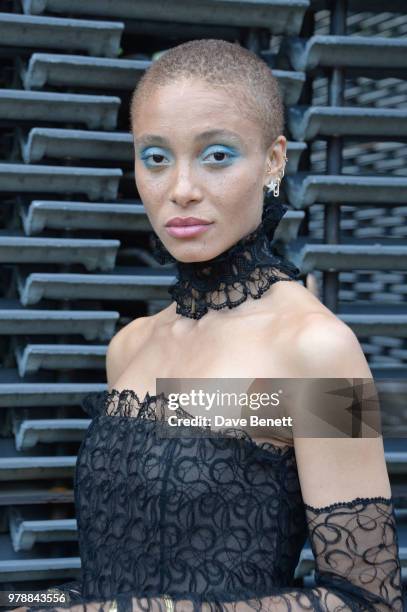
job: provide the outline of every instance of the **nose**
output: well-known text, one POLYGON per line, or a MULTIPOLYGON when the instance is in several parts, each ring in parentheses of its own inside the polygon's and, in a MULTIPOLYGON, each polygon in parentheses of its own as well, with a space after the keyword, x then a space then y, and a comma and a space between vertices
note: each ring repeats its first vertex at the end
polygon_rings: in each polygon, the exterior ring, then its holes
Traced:
POLYGON ((189 163, 180 163, 174 167, 169 197, 171 201, 181 206, 185 206, 192 202, 200 200, 202 196, 200 187, 198 186, 194 172, 189 163))

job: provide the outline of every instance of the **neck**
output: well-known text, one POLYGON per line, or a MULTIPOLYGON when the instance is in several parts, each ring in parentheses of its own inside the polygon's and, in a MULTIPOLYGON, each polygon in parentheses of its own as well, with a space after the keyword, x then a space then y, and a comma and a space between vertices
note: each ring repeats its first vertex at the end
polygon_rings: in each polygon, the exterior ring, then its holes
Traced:
POLYGON ((260 299, 273 283, 282 280, 296 280, 300 271, 295 265, 274 253, 271 248, 275 230, 288 208, 274 202, 263 207, 262 220, 256 229, 214 258, 206 261, 186 263, 177 260, 171 256, 157 236, 154 237, 154 255, 161 264, 172 261, 176 264, 177 282, 168 289, 169 293, 177 303, 176 312, 189 318, 198 319, 205 315, 209 309, 235 308, 248 299, 260 299))

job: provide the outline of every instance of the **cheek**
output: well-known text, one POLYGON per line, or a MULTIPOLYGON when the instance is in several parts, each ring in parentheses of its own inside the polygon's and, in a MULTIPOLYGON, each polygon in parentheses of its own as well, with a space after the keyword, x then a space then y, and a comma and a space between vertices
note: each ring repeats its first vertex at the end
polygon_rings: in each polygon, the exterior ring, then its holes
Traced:
POLYGON ((258 173, 258 168, 251 164, 249 165, 240 164, 235 168, 231 168, 225 181, 224 187, 227 189, 227 193, 232 194, 235 199, 246 199, 250 197, 256 196, 261 188, 261 177, 258 173))
POLYGON ((155 228, 158 221, 158 215, 161 207, 162 195, 154 181, 146 180, 145 175, 140 171, 136 177, 136 184, 138 195, 144 207, 148 219, 152 227, 155 228))
POLYGON ((237 160, 229 166, 224 168, 219 168, 215 170, 202 169, 200 179, 202 184, 209 190, 216 192, 223 191, 223 195, 234 193, 235 196, 238 192, 250 190, 253 184, 255 185, 256 181, 253 177, 252 168, 247 166, 242 160, 237 160))
POLYGON ((239 171, 230 176, 224 190, 220 200, 227 211, 227 215, 231 217, 236 225, 236 231, 243 231, 245 227, 254 225, 259 213, 258 211, 263 201, 262 177, 258 172, 258 167, 252 166, 244 168, 240 167, 239 171))
POLYGON ((164 181, 158 177, 148 173, 141 163, 135 163, 135 182, 138 193, 144 204, 157 204, 165 189, 164 181))
POLYGON ((136 160, 134 163, 134 172, 136 189, 140 195, 143 190, 143 175, 141 167, 139 162, 136 160))

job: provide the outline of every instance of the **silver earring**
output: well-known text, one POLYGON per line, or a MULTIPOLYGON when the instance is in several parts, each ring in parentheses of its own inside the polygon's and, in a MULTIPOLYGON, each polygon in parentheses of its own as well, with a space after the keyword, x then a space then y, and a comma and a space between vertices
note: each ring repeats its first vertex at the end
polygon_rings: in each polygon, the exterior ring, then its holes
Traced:
POLYGON ((279 195, 280 180, 279 177, 276 177, 271 180, 266 186, 268 193, 273 192, 274 197, 278 197, 279 195))
MULTIPOLYGON (((281 175, 280 177, 273 177, 272 180, 265 186, 269 194, 272 190, 273 192, 274 197, 278 197, 279 195, 280 184, 282 179, 283 179, 285 171, 285 165, 282 170, 281 175)), ((284 159, 287 163, 288 160, 286 156, 285 155, 284 159)))

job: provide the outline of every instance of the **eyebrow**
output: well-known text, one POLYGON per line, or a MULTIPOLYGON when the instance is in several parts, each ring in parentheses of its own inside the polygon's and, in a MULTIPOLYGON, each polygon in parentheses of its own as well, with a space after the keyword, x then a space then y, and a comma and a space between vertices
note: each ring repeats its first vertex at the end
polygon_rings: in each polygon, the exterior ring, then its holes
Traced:
MULTIPOLYGON (((211 129, 213 130, 208 130, 197 135, 194 140, 199 141, 205 140, 214 137, 225 137, 234 139, 240 143, 241 139, 239 135, 235 132, 229 130, 223 129, 211 129)), ((145 146, 153 144, 157 144, 165 146, 169 146, 169 142, 166 138, 159 135, 151 134, 146 134, 140 137, 135 137, 135 144, 139 146, 145 146)))

